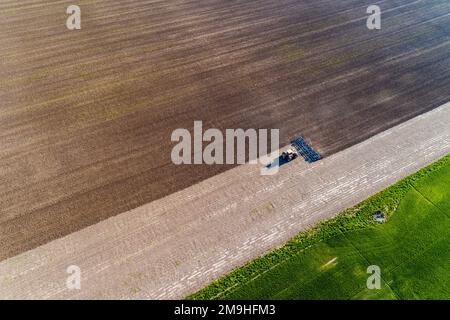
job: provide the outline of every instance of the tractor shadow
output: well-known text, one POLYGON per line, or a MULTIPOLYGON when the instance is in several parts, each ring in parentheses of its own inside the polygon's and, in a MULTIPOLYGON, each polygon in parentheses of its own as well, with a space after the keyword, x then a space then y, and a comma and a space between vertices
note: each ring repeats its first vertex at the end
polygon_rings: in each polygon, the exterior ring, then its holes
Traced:
POLYGON ((281 154, 279 157, 274 160, 274 161, 267 165, 266 166, 265 168, 268 169, 278 168, 290 162, 292 162, 292 160, 289 160, 285 159, 281 154))

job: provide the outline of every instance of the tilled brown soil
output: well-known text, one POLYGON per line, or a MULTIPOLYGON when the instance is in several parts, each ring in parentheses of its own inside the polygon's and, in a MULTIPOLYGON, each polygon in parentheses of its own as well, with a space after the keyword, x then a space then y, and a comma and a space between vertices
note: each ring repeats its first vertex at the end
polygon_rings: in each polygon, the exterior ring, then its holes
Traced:
POLYGON ((65 26, 67 2, 63 1, 7 1, 0 2, 0 261, 7 258, 184 188, 230 168, 226 166, 176 166, 171 163, 171 132, 177 128, 192 128, 194 120, 203 120, 205 128, 281 128, 283 145, 296 135, 303 134, 325 157, 450 100, 450 3, 445 0, 412 1, 332 0, 248 0, 77 1, 82 10, 82 31, 68 31, 65 26), (373 3, 382 7, 382 30, 371 31, 366 28, 366 9, 373 3))

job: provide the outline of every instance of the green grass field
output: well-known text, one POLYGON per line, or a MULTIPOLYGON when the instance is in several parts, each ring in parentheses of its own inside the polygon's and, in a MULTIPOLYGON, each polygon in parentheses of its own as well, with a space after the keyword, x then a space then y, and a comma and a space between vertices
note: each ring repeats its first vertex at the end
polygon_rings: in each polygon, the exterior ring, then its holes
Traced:
POLYGON ((390 187, 353 208, 347 210, 334 219, 324 223, 312 230, 300 234, 284 246, 238 269, 187 299, 450 299, 450 154, 439 161, 390 187), (369 275, 366 268, 372 264, 380 267, 382 280, 380 290, 367 290, 366 282, 369 275), (385 224, 377 224, 370 217, 375 210, 381 210, 389 217, 385 224))

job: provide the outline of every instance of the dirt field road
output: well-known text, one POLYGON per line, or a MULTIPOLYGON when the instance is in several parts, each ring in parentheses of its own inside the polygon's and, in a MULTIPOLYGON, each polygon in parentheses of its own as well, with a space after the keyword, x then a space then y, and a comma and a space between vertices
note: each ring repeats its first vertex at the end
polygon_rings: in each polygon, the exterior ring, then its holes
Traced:
POLYGON ((349 207, 450 152, 450 107, 449 103, 312 165, 297 160, 287 165, 275 176, 259 176, 259 166, 253 165, 240 166, 176 193, 141 207, 119 215, 30 251, 6 260, 0 263, 0 298, 119 298, 123 299, 138 298, 168 299, 183 297, 249 260, 283 243, 300 231, 349 207), (66 289, 67 268, 70 264, 81 267, 82 283, 81 291, 70 291, 66 289))
POLYGON ((224 166, 175 166, 170 162, 171 132, 177 128, 192 128, 194 120, 203 120, 205 128, 281 128, 283 144, 298 134, 305 135, 322 154, 330 155, 450 100, 450 2, 446 0, 339 0, 237 0, 233 1, 213 0, 115 0, 77 0, 82 12, 82 30, 70 32, 65 26, 67 1, 21 0, 0 1, 0 261, 185 188, 231 168, 224 166), (366 28, 367 6, 378 3, 382 9, 382 30, 371 31, 366 28))

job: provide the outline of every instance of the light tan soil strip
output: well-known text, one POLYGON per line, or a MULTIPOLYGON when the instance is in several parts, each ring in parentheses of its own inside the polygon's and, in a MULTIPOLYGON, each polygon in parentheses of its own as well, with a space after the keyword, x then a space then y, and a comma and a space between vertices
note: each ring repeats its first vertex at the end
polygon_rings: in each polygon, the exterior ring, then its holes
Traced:
POLYGON ((360 201, 450 152, 450 103, 379 134, 372 138, 312 165, 297 160, 287 165, 275 176, 259 176, 259 166, 243 165, 159 200, 109 219, 0 263, 0 298, 180 298, 198 289, 235 268, 273 248, 280 245, 299 232, 360 201), (79 292, 66 290, 66 267, 77 264, 82 269, 82 288, 79 292))

